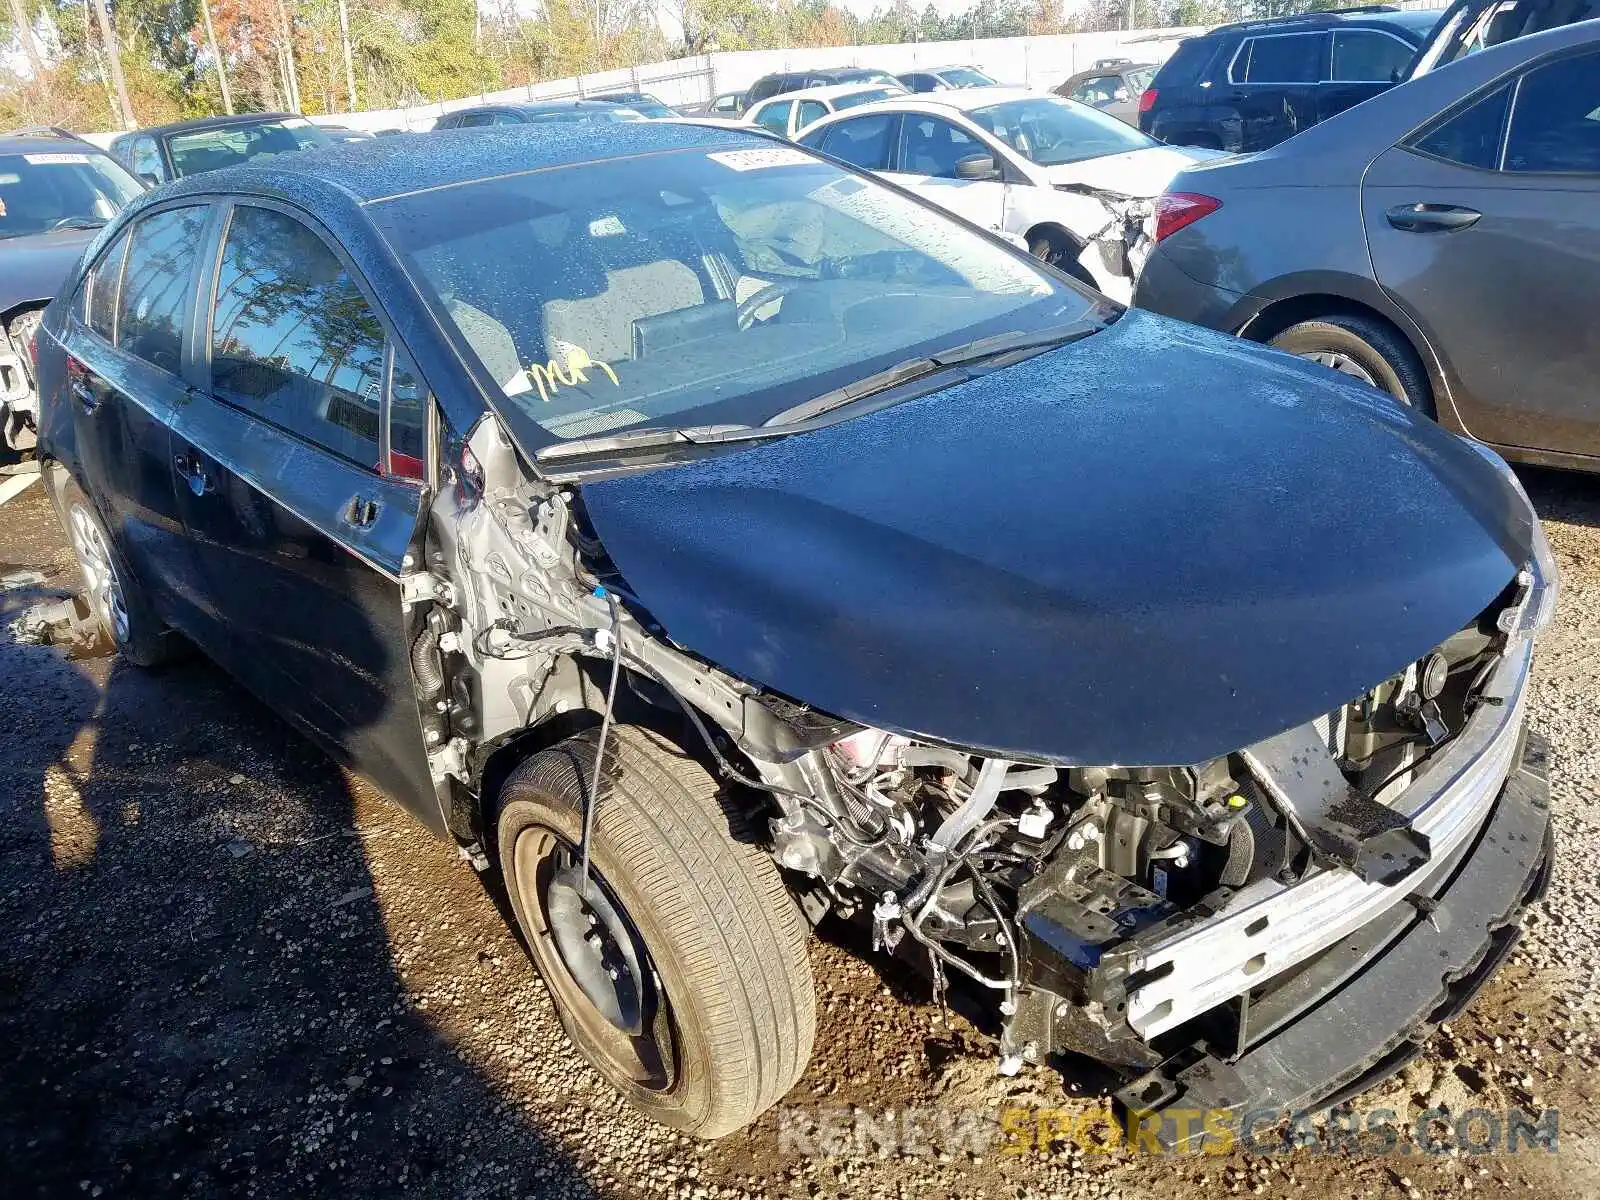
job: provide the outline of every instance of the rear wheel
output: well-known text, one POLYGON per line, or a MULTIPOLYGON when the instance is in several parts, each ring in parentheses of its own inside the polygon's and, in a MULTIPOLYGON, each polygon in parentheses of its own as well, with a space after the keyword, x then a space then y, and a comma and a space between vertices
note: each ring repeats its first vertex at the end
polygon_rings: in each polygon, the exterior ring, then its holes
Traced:
POLYGON ((60 511, 84 580, 85 598, 104 633, 123 657, 138 667, 156 666, 172 657, 174 636, 157 617, 139 586, 122 561, 92 504, 76 483, 69 479, 61 494, 60 511))
POLYGON ((1382 321, 1354 313, 1332 315, 1293 324, 1269 340, 1271 345, 1383 390, 1404 404, 1433 416, 1432 393, 1424 367, 1413 349, 1399 333, 1382 321))
POLYGON ((530 758, 513 772, 502 789, 496 843, 509 897, 536 965, 549 987, 564 1028, 585 1058, 634 1105, 661 1124, 704 1137, 718 1137, 747 1125, 785 1094, 805 1069, 814 1037, 815 1001, 803 922, 769 856, 723 805, 722 789, 706 769, 658 734, 640 727, 617 726, 609 743, 586 888, 578 866, 581 804, 594 763, 595 735, 582 733, 530 758))

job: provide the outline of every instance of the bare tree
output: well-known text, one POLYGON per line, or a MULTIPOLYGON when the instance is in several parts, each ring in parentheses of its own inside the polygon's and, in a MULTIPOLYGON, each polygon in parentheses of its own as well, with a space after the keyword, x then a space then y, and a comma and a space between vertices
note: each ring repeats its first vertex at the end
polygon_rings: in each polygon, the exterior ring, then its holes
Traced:
POLYGON ((105 0, 85 0, 94 13, 99 29, 118 108, 118 117, 125 131, 138 128, 129 97, 120 59, 120 45, 112 22, 107 11, 105 0))
POLYGON ((234 109, 225 61, 216 38, 210 9, 209 0, 200 0, 204 26, 210 52, 216 60, 221 92, 225 110, 228 115, 234 115, 234 109))
POLYGON ((22 0, 9 0, 9 8, 12 22, 17 30, 29 67, 33 81, 37 84, 42 84, 44 75, 44 58, 31 21, 24 10, 22 0))

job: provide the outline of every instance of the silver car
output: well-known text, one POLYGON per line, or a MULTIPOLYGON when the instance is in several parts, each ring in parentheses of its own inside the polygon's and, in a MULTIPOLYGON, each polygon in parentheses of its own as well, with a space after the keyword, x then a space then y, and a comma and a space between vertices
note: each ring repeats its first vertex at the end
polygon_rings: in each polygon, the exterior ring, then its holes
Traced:
POLYGON ((1594 332, 1594 298, 1600 294, 1600 21, 1593 20, 1500 44, 1402 85, 1262 153, 1189 169, 1176 177, 1158 204, 1156 243, 1136 290, 1137 305, 1270 344, 1369 383, 1522 461, 1600 470, 1600 337, 1594 332))

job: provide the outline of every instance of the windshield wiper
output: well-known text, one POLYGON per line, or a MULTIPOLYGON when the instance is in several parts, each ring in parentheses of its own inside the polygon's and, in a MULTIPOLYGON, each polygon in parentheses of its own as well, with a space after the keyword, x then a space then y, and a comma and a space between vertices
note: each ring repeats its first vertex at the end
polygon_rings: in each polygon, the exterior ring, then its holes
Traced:
POLYGON ((773 431, 735 424, 719 424, 676 428, 638 428, 617 433, 561 442, 544 447, 535 452, 535 460, 542 463, 600 456, 611 456, 678 445, 703 445, 746 440, 757 440, 774 436, 773 431))
POLYGON ((1013 354, 1029 354, 1071 343, 1103 328, 1100 321, 1077 321, 1068 324, 1033 330, 1008 332, 974 340, 925 357, 905 361, 786 409, 764 422, 768 428, 806 421, 867 398, 949 369, 1013 354))
POLYGON ((94 229, 102 227, 108 222, 104 219, 81 217, 67 217, 58 221, 49 228, 48 232, 94 229))

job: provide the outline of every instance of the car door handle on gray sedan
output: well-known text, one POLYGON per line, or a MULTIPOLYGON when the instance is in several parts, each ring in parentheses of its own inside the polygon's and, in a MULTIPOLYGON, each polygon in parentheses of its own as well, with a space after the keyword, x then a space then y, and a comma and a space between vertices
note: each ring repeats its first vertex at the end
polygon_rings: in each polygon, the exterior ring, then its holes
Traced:
POLYGON ((1424 233, 1450 232, 1467 228, 1476 223, 1482 215, 1479 211, 1461 206, 1421 203, 1391 207, 1386 214, 1387 221, 1395 228, 1402 231, 1424 233))

